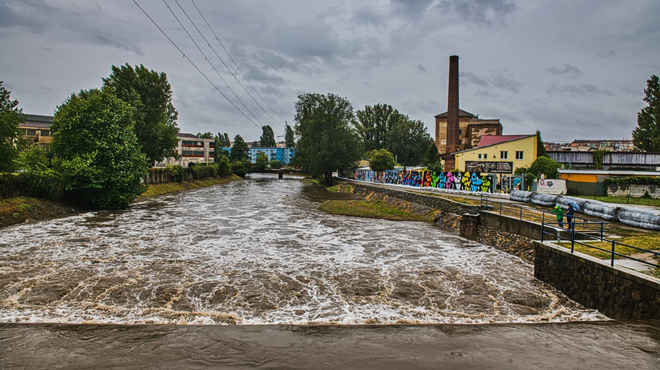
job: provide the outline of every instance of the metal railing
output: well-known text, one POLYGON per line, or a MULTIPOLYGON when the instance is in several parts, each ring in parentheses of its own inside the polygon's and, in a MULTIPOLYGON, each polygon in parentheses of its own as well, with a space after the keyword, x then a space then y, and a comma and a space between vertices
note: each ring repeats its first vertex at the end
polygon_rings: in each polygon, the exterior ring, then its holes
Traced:
MULTIPOLYGON (((544 210, 537 209, 512 203, 499 202, 490 200, 488 194, 481 195, 480 209, 499 213, 500 216, 504 215, 522 220, 526 220, 540 223, 549 222, 556 220, 556 216, 553 212, 544 210)), ((596 234, 602 239, 606 230, 607 222, 574 215, 571 222, 571 226, 576 230, 587 233, 596 234)), ((568 218, 566 218, 564 224, 568 225, 568 218)))
POLYGON ((552 235, 560 244, 562 240, 571 242, 571 253, 574 253, 576 244, 601 251, 610 254, 610 265, 614 267, 614 261, 617 256, 657 268, 660 268, 660 264, 650 262, 617 252, 616 247, 618 246, 632 249, 637 252, 644 253, 648 253, 652 255, 656 258, 660 258, 660 253, 656 251, 646 249, 622 243, 607 239, 602 236, 598 237, 585 233, 576 232, 575 228, 571 228, 570 237, 564 237, 562 232, 559 232, 559 224, 556 222, 546 221, 542 223, 541 242, 545 240, 545 235, 552 235), (585 241, 596 241, 608 244, 608 249, 601 248, 597 246, 585 243, 585 241))

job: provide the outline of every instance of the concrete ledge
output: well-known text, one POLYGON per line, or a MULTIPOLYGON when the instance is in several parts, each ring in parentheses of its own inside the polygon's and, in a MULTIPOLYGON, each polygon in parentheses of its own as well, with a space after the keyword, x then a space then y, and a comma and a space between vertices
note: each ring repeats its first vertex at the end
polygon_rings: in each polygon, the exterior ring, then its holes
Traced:
POLYGON ((609 263, 581 253, 573 253, 563 248, 551 244, 535 241, 535 277, 540 280, 549 283, 575 301, 589 308, 596 309, 612 319, 660 319, 660 280, 631 270, 617 267, 611 267, 609 263))

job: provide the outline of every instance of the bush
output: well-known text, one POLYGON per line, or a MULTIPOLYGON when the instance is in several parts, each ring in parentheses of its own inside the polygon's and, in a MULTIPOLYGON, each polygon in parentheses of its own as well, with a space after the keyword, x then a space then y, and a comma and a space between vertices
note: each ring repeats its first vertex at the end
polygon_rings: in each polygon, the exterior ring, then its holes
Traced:
POLYGON ((224 156, 221 156, 217 162, 217 175, 220 176, 227 176, 231 174, 232 173, 230 167, 228 157, 224 156))
POLYGON ((181 166, 177 165, 167 165, 167 170, 169 173, 169 177, 171 182, 177 182, 181 183, 184 181, 185 177, 185 171, 186 169, 181 166))
POLYGON ((251 171, 251 166, 250 162, 246 161, 236 161, 230 163, 230 168, 232 173, 243 178, 251 171))
POLYGON ((627 184, 648 185, 660 185, 660 177, 636 176, 630 177, 608 178, 605 181, 606 184, 627 184))
POLYGON ((52 170, 37 172, 25 172, 16 174, 8 173, 0 174, 0 198, 5 198, 23 196, 47 199, 55 201, 62 199, 64 188, 64 184, 59 174, 52 170))
POLYGON ((370 164, 370 168, 374 171, 382 171, 391 170, 394 168, 395 162, 394 156, 388 151, 384 149, 380 149, 371 151, 370 164))
POLYGON ((269 165, 271 169, 281 169, 283 166, 281 162, 282 161, 277 160, 273 160, 271 161, 270 161, 269 165))

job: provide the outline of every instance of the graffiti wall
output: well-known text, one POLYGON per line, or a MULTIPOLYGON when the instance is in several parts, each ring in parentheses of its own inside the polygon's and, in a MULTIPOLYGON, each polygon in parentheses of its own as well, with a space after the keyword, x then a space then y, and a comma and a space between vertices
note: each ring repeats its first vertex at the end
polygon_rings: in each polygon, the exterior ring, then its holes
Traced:
POLYGON ((491 185, 495 181, 492 175, 481 175, 477 172, 444 172, 438 173, 430 171, 396 170, 378 172, 358 169, 359 170, 345 170, 340 174, 347 178, 363 181, 386 184, 406 185, 416 187, 427 187, 456 190, 480 192, 491 192, 491 185))

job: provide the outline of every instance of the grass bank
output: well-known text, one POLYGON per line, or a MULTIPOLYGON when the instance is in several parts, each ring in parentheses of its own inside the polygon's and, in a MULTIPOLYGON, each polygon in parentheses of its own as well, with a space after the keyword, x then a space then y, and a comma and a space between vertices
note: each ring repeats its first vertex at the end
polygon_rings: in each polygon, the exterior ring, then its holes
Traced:
POLYGON ((171 193, 172 193, 215 185, 222 184, 237 180, 241 180, 242 178, 236 175, 231 175, 224 177, 215 177, 181 183, 175 182, 151 185, 149 187, 143 194, 136 199, 136 201, 140 201, 150 197, 171 193))
POLYGON ((429 221, 427 217, 404 211, 398 209, 381 202, 377 202, 365 200, 330 200, 322 203, 320 207, 321 211, 329 213, 361 217, 376 218, 403 221, 429 221))
POLYGON ((0 200, 0 228, 16 224, 22 223, 28 220, 37 220, 61 217, 78 213, 83 211, 82 209, 63 203, 49 201, 41 199, 26 197, 19 197, 0 200))
POLYGON ((571 196, 573 197, 585 199, 590 200, 595 200, 608 203, 627 204, 638 205, 651 206, 660 208, 660 199, 657 199, 641 197, 636 198, 634 197, 621 197, 599 196, 571 196))

